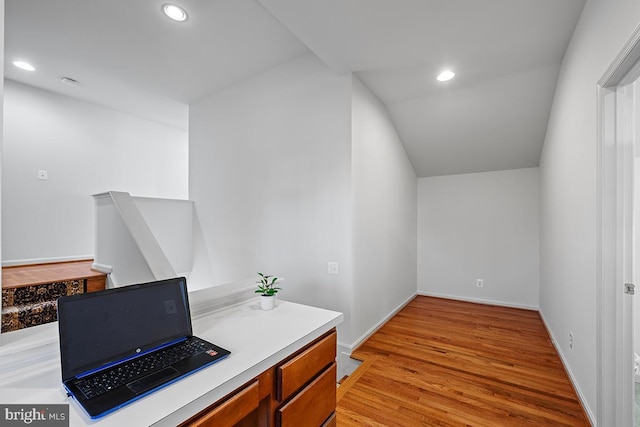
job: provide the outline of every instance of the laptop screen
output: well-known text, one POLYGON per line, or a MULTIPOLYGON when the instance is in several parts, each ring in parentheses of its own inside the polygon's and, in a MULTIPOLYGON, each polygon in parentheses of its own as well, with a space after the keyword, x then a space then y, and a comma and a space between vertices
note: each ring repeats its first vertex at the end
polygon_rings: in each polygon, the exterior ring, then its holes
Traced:
POLYGON ((58 313, 62 374, 64 380, 137 355, 192 334, 186 283, 184 277, 128 286, 98 292, 62 297, 58 300, 58 313))

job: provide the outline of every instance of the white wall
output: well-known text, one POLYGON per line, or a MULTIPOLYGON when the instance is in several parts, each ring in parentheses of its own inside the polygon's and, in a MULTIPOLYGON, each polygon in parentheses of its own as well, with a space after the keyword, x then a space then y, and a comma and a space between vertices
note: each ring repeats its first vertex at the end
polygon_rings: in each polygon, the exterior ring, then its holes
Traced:
POLYGON ((406 154, 386 109, 364 84, 354 77, 352 88, 352 127, 353 257, 354 308, 352 321, 353 337, 359 339, 416 294, 417 220, 417 181, 415 172, 406 154))
POLYGON ((539 280, 539 173, 537 168, 423 178, 418 179, 418 293, 429 295, 529 308, 538 308, 539 280), (482 288, 476 286, 477 279, 482 279, 485 284, 482 288))
POLYGON ((597 392, 596 293, 596 212, 597 83, 616 56, 640 20, 640 2, 633 0, 588 0, 564 58, 555 95, 540 165, 541 183, 541 312, 592 419, 596 416, 597 392), (573 349, 569 348, 568 337, 570 331, 574 335, 573 349))
POLYGON ((416 176, 384 107, 361 82, 349 75, 337 76, 312 54, 308 54, 207 98, 190 106, 190 195, 195 204, 210 263, 213 284, 227 283, 254 276, 257 271, 285 277, 281 298, 341 311, 345 314, 345 321, 339 328, 340 345, 349 349, 366 333, 416 293, 416 176), (339 275, 327 274, 328 261, 339 262, 339 275))
POLYGON ((351 209, 350 76, 337 76, 312 54, 306 55, 235 85, 190 106, 190 195, 195 204, 204 239, 214 284, 228 283, 256 276, 258 271, 286 278, 280 298, 346 312, 345 323, 340 327, 341 339, 348 339, 351 298, 351 209), (327 274, 328 261, 338 262, 340 272, 337 276, 327 274))
POLYGON ((91 195, 110 190, 127 191, 136 196, 175 198, 188 198, 188 132, 99 106, 6 80, 4 98, 4 155, 2 199, 2 248, 3 262, 22 260, 39 260, 92 256, 94 241, 94 210, 91 195), (36 179, 37 170, 47 170, 49 179, 45 181, 36 179))
MULTIPOLYGON (((0 0, 0 63, 3 67, 0 67, 0 96, 4 97, 4 22, 5 4, 4 0, 0 0)), ((3 130, 4 126, 3 113, 4 106, 0 104, 0 224, 2 223, 2 192, 4 167, 3 164, 3 130)), ((0 273, 0 292, 2 288, 2 276, 0 273)), ((0 242, 2 241, 2 228, 0 225, 0 242)), ((2 258, 2 249, 0 244, 0 261, 2 258)))

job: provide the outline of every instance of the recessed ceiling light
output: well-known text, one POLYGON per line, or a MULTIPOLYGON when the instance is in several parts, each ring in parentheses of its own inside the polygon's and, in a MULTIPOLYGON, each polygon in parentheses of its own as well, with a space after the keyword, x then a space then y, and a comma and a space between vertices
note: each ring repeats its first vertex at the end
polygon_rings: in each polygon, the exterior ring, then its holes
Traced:
POLYGON ((23 70, 30 71, 35 71, 35 68, 30 64, 26 62, 22 61, 15 61, 14 60, 13 65, 23 70))
POLYGON ((167 3, 162 6, 163 13, 168 17, 173 20, 180 22, 186 21, 188 17, 186 11, 182 8, 176 5, 167 3))
POLYGON ((437 80, 441 82, 449 81, 455 77, 455 73, 451 71, 447 70, 446 70, 442 72, 437 76, 437 80))

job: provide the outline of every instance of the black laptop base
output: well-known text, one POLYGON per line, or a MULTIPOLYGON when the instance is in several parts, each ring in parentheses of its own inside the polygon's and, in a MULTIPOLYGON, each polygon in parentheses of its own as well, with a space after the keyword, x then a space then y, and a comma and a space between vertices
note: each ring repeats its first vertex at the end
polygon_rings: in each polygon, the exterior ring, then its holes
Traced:
MULTIPOLYGON (((87 397, 86 393, 78 387, 76 379, 65 381, 64 386, 72 397, 77 400, 80 405, 92 419, 100 418, 141 398, 205 368, 223 359, 229 355, 229 351, 220 347, 197 338, 208 344, 208 351, 204 351, 172 365, 161 368, 140 377, 134 377, 125 384, 107 391, 95 397, 87 397)), ((103 372, 97 372, 85 378, 101 375, 103 372)), ((117 369, 116 365, 110 369, 117 369)))

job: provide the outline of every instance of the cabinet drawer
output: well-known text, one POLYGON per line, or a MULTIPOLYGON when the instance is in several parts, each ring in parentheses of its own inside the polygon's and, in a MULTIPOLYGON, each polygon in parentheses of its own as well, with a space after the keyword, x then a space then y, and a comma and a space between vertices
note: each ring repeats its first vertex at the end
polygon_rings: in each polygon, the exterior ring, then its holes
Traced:
POLYGON ((320 341, 287 362, 279 366, 276 371, 277 377, 277 400, 282 402, 307 383, 326 367, 335 362, 336 356, 336 332, 334 331, 320 341))
POLYGON ((326 420, 322 427, 337 427, 337 422, 336 413, 334 412, 328 420, 326 420))
POLYGON ((322 426, 325 421, 334 413, 336 405, 336 365, 335 362, 310 384, 283 406, 277 410, 276 417, 276 426, 287 427, 292 427, 307 426, 311 427, 322 426))
POLYGON ((204 427, 209 426, 214 427, 220 427, 233 426, 256 409, 259 405, 259 381, 255 381, 240 391, 236 393, 226 401, 215 407, 200 417, 187 424, 191 427, 204 427))

